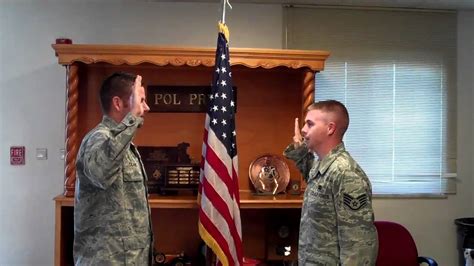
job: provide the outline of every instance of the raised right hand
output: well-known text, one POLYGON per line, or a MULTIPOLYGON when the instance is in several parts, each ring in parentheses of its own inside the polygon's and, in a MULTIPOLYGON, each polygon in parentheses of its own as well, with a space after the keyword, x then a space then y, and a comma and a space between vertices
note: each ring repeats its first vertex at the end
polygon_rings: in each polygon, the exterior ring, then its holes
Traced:
POLYGON ((295 148, 296 147, 298 147, 302 145, 303 143, 303 138, 301 134, 301 131, 299 125, 299 119, 297 118, 295 118, 294 133, 293 140, 295 148))
POLYGON ((139 75, 137 75, 134 85, 132 94, 130 98, 131 113, 136 116, 143 116, 145 112, 149 111, 149 107, 146 102, 145 91, 143 86, 142 85, 142 77, 139 75))

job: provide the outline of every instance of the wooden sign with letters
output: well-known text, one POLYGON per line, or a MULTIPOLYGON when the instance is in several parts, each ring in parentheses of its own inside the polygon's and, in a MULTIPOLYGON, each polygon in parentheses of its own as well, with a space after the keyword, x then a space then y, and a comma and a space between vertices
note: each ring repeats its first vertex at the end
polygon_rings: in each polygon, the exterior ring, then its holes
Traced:
MULTIPOLYGON (((187 113, 207 112, 208 101, 209 99, 209 94, 211 90, 211 86, 177 86, 173 85, 167 86, 159 85, 161 86, 154 86, 152 85, 147 87, 147 102, 150 108, 150 112, 164 112, 187 113)), ((234 99, 236 99, 236 90, 235 86, 233 90, 234 94, 234 99)))

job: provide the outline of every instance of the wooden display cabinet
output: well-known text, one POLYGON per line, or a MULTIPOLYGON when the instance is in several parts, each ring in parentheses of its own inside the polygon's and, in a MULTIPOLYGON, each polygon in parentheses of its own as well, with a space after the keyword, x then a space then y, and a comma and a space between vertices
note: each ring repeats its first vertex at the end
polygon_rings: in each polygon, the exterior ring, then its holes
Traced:
MULTIPOLYGON (((239 167, 243 240, 245 256, 262 259, 283 259, 274 253, 277 235, 275 231, 279 224, 290 225, 291 259, 296 258, 298 224, 302 199, 301 195, 254 196, 248 176, 248 167, 253 160, 263 154, 280 154, 292 139, 294 118, 303 117, 304 111, 314 100, 315 73, 322 70, 329 53, 322 51, 247 49, 230 49, 233 82, 237 89, 237 107, 236 124, 239 167)), ((142 75, 145 85, 177 85, 184 86, 209 85, 214 71, 215 48, 182 48, 128 45, 97 45, 53 44, 59 63, 65 66, 67 74, 65 186, 64 194, 56 197, 55 265, 72 265, 74 187, 75 183, 75 159, 83 136, 99 122, 102 116, 98 98, 98 90, 103 79, 115 71, 126 71, 142 75)), ((152 211, 153 229, 156 237, 155 246, 160 252, 173 253, 183 251, 192 257, 199 255, 198 247, 201 241, 197 231, 197 204, 195 195, 180 195, 174 196, 151 195, 149 201, 152 211)), ((188 149, 189 156, 196 161, 200 159, 205 113, 150 113, 145 116, 144 126, 140 128, 134 141, 139 146, 173 146, 183 141, 192 144, 188 149)), ((292 162, 287 161, 292 180, 301 180, 301 176, 292 162)))

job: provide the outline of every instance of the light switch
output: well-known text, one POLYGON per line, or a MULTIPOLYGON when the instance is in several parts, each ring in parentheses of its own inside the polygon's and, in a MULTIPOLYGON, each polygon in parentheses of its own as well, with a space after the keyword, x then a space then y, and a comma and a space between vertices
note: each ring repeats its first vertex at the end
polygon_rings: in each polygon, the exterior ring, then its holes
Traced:
POLYGON ((36 151, 36 159, 39 160, 47 160, 47 148, 37 148, 36 151))
POLYGON ((60 160, 65 160, 65 149, 59 149, 59 156, 60 160))

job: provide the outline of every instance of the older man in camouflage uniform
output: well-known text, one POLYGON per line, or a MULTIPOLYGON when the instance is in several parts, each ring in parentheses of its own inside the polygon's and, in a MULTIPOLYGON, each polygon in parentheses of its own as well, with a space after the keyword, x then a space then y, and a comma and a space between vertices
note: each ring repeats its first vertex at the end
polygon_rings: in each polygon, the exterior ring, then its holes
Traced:
POLYGON ((104 114, 102 122, 87 134, 83 140, 78 154, 76 164, 77 174, 74 215, 74 240, 73 249, 75 265, 150 265, 153 240, 149 207, 147 199, 146 176, 140 156, 132 142, 137 130, 143 124, 143 116, 149 109, 145 99, 145 92, 141 82, 141 76, 120 72, 112 75, 103 82, 100 92, 101 107, 104 114))
POLYGON ((308 109, 303 128, 300 133, 298 119, 295 120, 295 131, 294 142, 288 146, 284 153, 286 157, 295 161, 297 166, 304 176, 307 186, 304 197, 300 227, 298 258, 300 266, 313 265, 374 265, 377 257, 378 244, 377 233, 374 224, 374 215, 372 207, 372 195, 370 181, 362 169, 345 149, 342 138, 349 125, 349 118, 347 110, 344 105, 339 102, 331 100, 314 103, 308 109), (317 160, 313 152, 317 155, 317 160))

